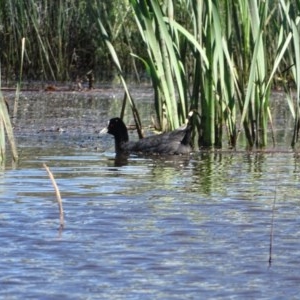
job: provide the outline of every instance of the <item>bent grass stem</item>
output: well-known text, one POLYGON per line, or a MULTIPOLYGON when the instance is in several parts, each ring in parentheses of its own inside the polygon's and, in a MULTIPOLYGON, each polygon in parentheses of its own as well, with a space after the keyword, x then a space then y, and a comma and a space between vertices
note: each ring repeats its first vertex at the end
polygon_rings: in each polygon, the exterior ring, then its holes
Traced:
POLYGON ((64 228, 64 213, 63 208, 62 201, 61 197, 60 192, 57 185, 54 177, 48 166, 45 164, 43 164, 43 166, 46 170, 50 178, 52 183, 55 190, 57 200, 59 208, 60 220, 60 230, 64 228))

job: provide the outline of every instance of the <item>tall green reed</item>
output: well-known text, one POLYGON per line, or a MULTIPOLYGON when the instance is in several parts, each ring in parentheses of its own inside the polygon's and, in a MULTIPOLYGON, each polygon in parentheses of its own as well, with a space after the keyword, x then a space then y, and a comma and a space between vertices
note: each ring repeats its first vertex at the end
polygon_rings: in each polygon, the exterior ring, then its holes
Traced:
MULTIPOLYGON (((175 103, 185 108, 184 113, 189 109, 194 109, 198 111, 201 117, 198 124, 199 146, 210 147, 222 147, 224 124, 228 137, 229 146, 235 147, 239 132, 243 129, 250 147, 266 147, 269 127, 272 131, 272 121, 269 104, 269 100, 273 79, 291 39, 290 34, 286 40, 282 35, 276 36, 273 45, 272 57, 269 58, 268 44, 270 40, 267 32, 272 31, 271 24, 274 11, 273 6, 267 1, 232 1, 228 0, 222 2, 209 0, 201 1, 187 1, 185 8, 191 18, 191 24, 187 29, 182 27, 177 21, 169 17, 159 5, 157 1, 131 1, 142 37, 148 50, 148 57, 143 59, 152 77, 155 89, 157 114, 160 118, 164 107, 168 122, 175 119, 174 124, 178 124, 180 119, 175 103), (186 74, 183 63, 187 59, 181 55, 186 55, 187 51, 181 51, 184 46, 192 52, 193 73, 187 75, 192 77, 192 94, 189 93, 186 74), (176 76, 176 71, 169 67, 180 66, 179 71, 182 76, 176 76), (237 121, 237 107, 241 115, 239 123, 237 121), (175 52, 176 61, 172 59, 175 52), (164 97, 160 97, 162 90, 164 97)), ((164 5, 176 7, 175 1, 169 1, 164 5)))
POLYGON ((289 45, 288 50, 285 57, 286 61, 285 68, 283 71, 283 77, 290 77, 294 83, 296 87, 296 93, 294 93, 294 87, 290 85, 289 80, 284 80, 284 87, 286 94, 287 102, 294 120, 293 137, 291 143, 292 148, 296 146, 299 140, 300 120, 300 27, 300 17, 294 15, 295 10, 300 9, 300 1, 293 2, 280 0, 279 3, 279 12, 278 23, 281 22, 283 28, 281 33, 283 40, 288 38, 292 40, 289 45))
POLYGON ((270 93, 273 80, 279 65, 291 39, 290 34, 285 40, 282 34, 278 36, 274 36, 276 44, 272 44, 273 48, 271 59, 268 56, 268 43, 270 42, 267 38, 267 34, 272 24, 270 22, 273 12, 270 8, 269 1, 257 1, 245 2, 241 0, 235 7, 233 21, 235 32, 241 38, 241 43, 236 42, 235 45, 239 48, 234 58, 235 64, 237 67, 237 75, 238 92, 236 93, 241 112, 240 128, 243 127, 246 135, 249 147, 265 147, 267 144, 268 122, 272 128, 272 120, 269 103, 270 93))
POLYGON ((135 13, 135 19, 147 51, 147 57, 140 57, 149 73, 151 77, 154 89, 155 99, 154 99, 158 121, 162 130, 177 128, 181 124, 183 123, 187 113, 186 95, 184 87, 183 72, 184 72, 178 51, 178 41, 163 18, 166 16, 172 22, 172 1, 169 1, 166 7, 167 15, 162 11, 157 1, 148 1, 144 0, 140 1, 132 0, 130 1, 135 13))
POLYGON ((25 38, 22 38, 21 45, 21 60, 18 79, 16 90, 14 105, 13 114, 13 118, 16 118, 17 114, 19 100, 21 88, 22 83, 23 67, 24 58, 25 48, 25 38))

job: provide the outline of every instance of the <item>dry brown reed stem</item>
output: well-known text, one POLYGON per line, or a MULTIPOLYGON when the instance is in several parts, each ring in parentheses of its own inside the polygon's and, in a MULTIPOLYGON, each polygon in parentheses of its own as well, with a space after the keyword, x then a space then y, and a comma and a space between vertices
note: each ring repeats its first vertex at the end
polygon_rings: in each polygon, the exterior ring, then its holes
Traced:
POLYGON ((48 166, 44 163, 43 166, 46 170, 50 178, 52 183, 55 190, 57 200, 59 208, 60 218, 60 229, 63 229, 64 225, 64 213, 63 208, 62 201, 61 197, 60 192, 57 185, 54 177, 48 166))

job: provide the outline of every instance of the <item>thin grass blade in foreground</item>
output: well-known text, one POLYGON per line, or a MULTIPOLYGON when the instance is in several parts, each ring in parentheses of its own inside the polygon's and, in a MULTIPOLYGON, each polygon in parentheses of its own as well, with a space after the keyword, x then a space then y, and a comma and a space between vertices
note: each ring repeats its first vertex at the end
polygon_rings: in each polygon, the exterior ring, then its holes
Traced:
POLYGON ((43 166, 46 170, 50 178, 52 183, 55 190, 57 200, 59 208, 60 220, 60 230, 64 228, 64 213, 63 208, 62 201, 61 197, 60 192, 57 185, 54 177, 52 173, 46 164, 43 164, 43 166))
POLYGON ((5 151, 6 147, 5 138, 5 129, 6 131, 9 143, 11 148, 13 161, 15 162, 18 160, 18 156, 17 149, 14 137, 12 123, 11 125, 10 117, 8 111, 8 107, 1 92, 1 83, 2 79, 1 74, 1 66, 0 69, 0 125, 1 123, 0 130, 0 159, 2 164, 5 160, 5 151))
POLYGON ((140 118, 134 102, 132 98, 125 80, 123 76, 123 74, 121 66, 116 52, 113 46, 110 41, 107 33, 100 19, 98 19, 98 21, 103 38, 109 51, 117 69, 118 69, 119 75, 127 97, 126 97, 124 101, 128 98, 131 107, 136 126, 139 137, 139 138, 143 138, 142 127, 140 118))
MULTIPOLYGON (((5 158, 5 147, 6 149, 5 142, 5 131, 3 122, 0 119, 0 166, 2 167, 4 166, 5 158)), ((1 102, 3 101, 1 97, 1 102)), ((1 112, 2 114, 2 110, 1 108, 1 112)))
POLYGON ((14 161, 18 161, 18 156, 17 149, 14 137, 13 130, 10 119, 5 101, 3 96, 1 92, 0 93, 0 116, 1 130, 0 135, 1 145, 1 157, 0 155, 1 162, 3 162, 5 158, 5 129, 7 135, 8 141, 10 145, 12 153, 12 157, 14 161))
POLYGON ((277 181, 276 179, 276 184, 274 194, 274 198, 272 208, 272 215, 271 222, 270 237, 269 254, 269 267, 271 267, 272 259, 273 244, 274 234, 274 227, 275 209, 277 193, 277 181))

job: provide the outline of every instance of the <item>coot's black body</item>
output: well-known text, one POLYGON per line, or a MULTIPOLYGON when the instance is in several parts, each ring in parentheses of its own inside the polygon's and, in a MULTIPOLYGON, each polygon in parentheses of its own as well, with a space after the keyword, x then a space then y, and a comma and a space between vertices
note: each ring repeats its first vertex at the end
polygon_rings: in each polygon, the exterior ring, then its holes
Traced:
POLYGON ((129 141, 127 127, 120 118, 114 118, 109 121, 107 129, 108 133, 113 135, 115 139, 115 149, 117 154, 126 153, 136 153, 157 154, 176 155, 185 154, 189 154, 192 150, 190 143, 191 141, 191 127, 189 124, 184 128, 180 128, 170 132, 150 136, 139 140, 135 142, 129 141))

